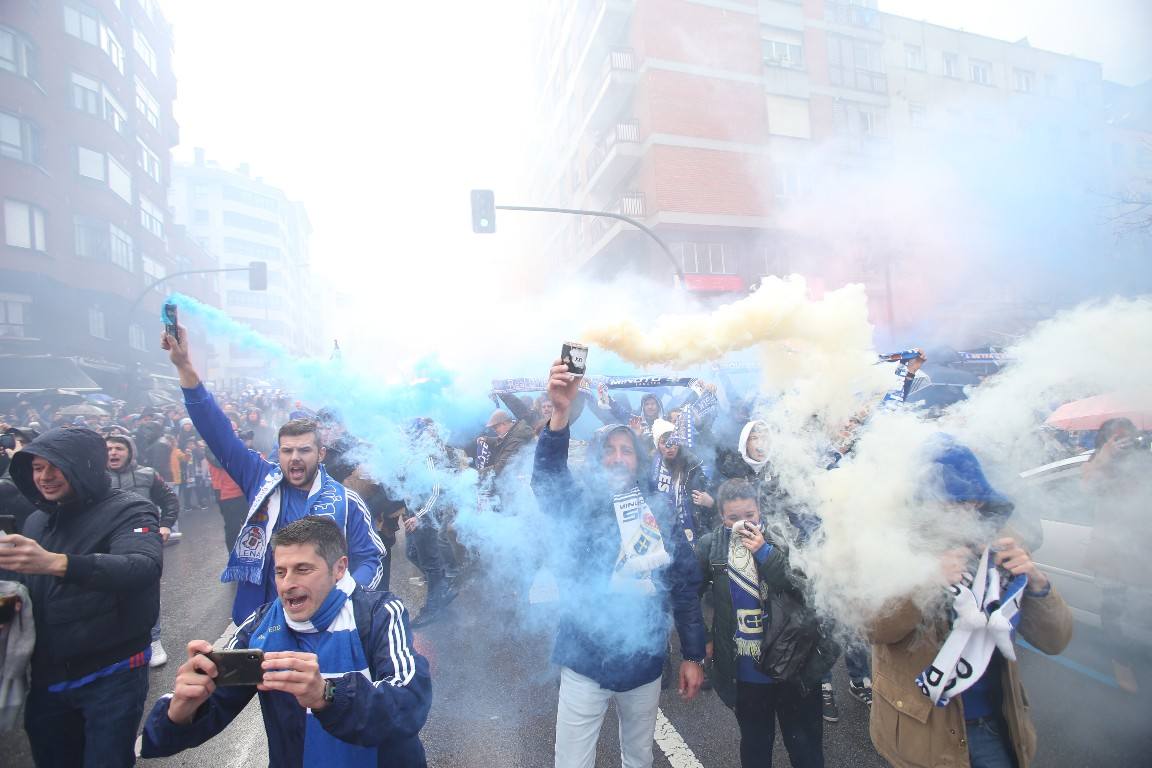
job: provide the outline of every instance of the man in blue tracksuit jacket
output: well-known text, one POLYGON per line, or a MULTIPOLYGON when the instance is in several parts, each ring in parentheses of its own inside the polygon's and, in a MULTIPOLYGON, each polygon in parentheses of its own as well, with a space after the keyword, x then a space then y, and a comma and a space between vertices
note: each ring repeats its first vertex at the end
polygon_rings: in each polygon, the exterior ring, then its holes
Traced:
POLYGON ((639 438, 627 427, 611 424, 600 429, 586 455, 584 482, 578 483, 567 468, 570 408, 578 393, 579 380, 557 359, 550 372, 548 393, 555 410, 537 445, 532 484, 542 511, 551 518, 542 538, 549 542, 547 558, 561 591, 557 637, 551 659, 562 668, 556 727, 555 758, 556 768, 593 768, 596 745, 609 701, 615 701, 620 721, 621 763, 630 768, 650 768, 667 642, 674 618, 683 657, 679 673, 679 691, 686 700, 695 697, 702 681, 706 639, 698 596, 702 577, 693 551, 662 496, 651 491, 639 438))
POLYGON ((188 658, 178 672, 172 692, 158 699, 147 719, 141 741, 141 757, 166 757, 202 744, 222 732, 258 692, 269 749, 269 765, 276 768, 371 768, 427 768, 419 732, 428 718, 432 693, 427 660, 413 649, 407 610, 391 592, 363 590, 349 576, 346 543, 338 527, 325 518, 310 515, 281 529, 273 536, 278 597, 246 620, 228 646, 230 650, 262 649, 262 670, 253 673, 260 685, 227 684, 235 665, 217 664, 206 655, 213 647, 202 639, 188 643, 188 658))
POLYGON ((250 508, 237 540, 231 543, 230 559, 220 579, 238 583, 231 619, 239 626, 253 611, 275 599, 273 564, 267 545, 277 530, 309 514, 330 517, 340 526, 348 541, 350 575, 365 589, 377 589, 384 574, 383 562, 389 553, 373 527, 370 511, 358 495, 330 478, 321 463, 325 454, 314 420, 291 420, 280 428, 278 439, 278 463, 266 460, 258 452, 248 449, 235 433, 232 424, 203 385, 190 362, 187 332, 181 327, 179 341, 165 333, 162 342, 178 372, 189 417, 221 465, 244 492, 250 508))

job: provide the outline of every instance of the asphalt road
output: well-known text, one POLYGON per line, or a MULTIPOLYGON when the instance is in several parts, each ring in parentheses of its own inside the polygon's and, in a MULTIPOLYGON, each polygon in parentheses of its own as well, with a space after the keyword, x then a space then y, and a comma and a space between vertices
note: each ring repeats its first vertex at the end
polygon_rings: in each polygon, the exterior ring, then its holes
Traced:
MULTIPOLYGON (((440 768, 540 768, 551 765, 558 674, 548 663, 549 637, 520 629, 525 610, 519 597, 478 577, 468 584, 444 620, 416 633, 416 647, 430 660, 434 684, 434 706, 422 735, 431 765, 440 768)), ((1025 648, 1019 654, 1041 742, 1037 766, 1152 766, 1152 730, 1146 705, 1116 687, 1093 632, 1083 631, 1067 654, 1055 661, 1025 648)), ((169 689, 187 639, 216 639, 227 626, 232 589, 217 578, 225 559, 220 516, 212 509, 186 512, 181 523, 185 539, 165 550, 162 608, 165 645, 173 659, 167 666, 152 671, 149 704, 169 689)), ((711 691, 692 702, 682 702, 673 688, 662 693, 661 710, 669 725, 662 725, 655 764, 658 768, 733 768, 739 765, 737 729, 734 718, 711 691)), ((172 758, 140 762, 157 766, 247 766, 267 763, 267 749, 255 700, 227 730, 211 742, 172 758)), ((867 708, 846 695, 847 680, 841 663, 835 672, 841 721, 824 727, 827 766, 861 768, 884 765, 872 748, 867 731, 867 708)), ((417 571, 404 559, 402 545, 397 547, 391 585, 415 614, 423 600, 423 588, 417 571)), ((6 768, 32 766, 23 732, 0 736, 0 764, 6 768)), ((597 766, 619 765, 615 715, 610 710, 602 733, 597 766)), ((778 738, 774 764, 789 765, 778 738)))

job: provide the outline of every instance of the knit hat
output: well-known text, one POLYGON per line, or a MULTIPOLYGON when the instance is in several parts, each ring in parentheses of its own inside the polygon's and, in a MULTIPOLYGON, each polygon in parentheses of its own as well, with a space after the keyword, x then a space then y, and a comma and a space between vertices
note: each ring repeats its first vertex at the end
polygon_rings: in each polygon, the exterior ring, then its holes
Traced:
POLYGON ((672 422, 658 418, 652 423, 652 437, 655 446, 659 447, 660 438, 664 435, 675 431, 675 426, 672 422))

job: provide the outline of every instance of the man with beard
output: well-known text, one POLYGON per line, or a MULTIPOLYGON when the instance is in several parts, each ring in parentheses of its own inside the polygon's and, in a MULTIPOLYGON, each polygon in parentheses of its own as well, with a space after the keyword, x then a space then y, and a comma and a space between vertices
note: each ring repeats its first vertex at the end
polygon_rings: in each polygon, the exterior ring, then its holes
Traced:
POLYGON ((178 340, 164 332, 161 343, 177 370, 189 416, 222 466, 244 491, 249 504, 248 514, 220 579, 239 583, 231 617, 238 626, 258 607, 275 599, 273 564, 267 545, 272 534, 289 523, 309 515, 320 515, 334 519, 349 542, 351 576, 365 589, 376 589, 382 578, 387 550, 374 529, 370 512, 360 496, 332 479, 321 464, 326 452, 320 441, 317 422, 309 419, 294 419, 281 426, 278 435, 278 464, 264 459, 256 450, 249 450, 234 432, 233 425, 204 386, 190 360, 187 334, 181 329, 178 340))
POLYGON ((641 469, 639 438, 626 425, 607 425, 598 431, 587 453, 585 483, 578 483, 567 468, 570 410, 579 390, 579 377, 569 373, 565 363, 554 361, 547 389, 555 410, 537 445, 532 485, 542 508, 550 517, 548 541, 564 543, 549 554, 549 565, 556 573, 562 596, 562 608, 552 660, 562 668, 556 725, 555 764, 558 768, 592 768, 597 742, 609 702, 615 700, 620 723, 621 763, 632 768, 651 767, 653 738, 660 693, 660 681, 672 619, 667 608, 672 607, 683 656, 679 674, 679 690, 685 700, 695 697, 702 682, 705 636, 698 594, 701 577, 692 549, 661 496, 653 492, 641 469))

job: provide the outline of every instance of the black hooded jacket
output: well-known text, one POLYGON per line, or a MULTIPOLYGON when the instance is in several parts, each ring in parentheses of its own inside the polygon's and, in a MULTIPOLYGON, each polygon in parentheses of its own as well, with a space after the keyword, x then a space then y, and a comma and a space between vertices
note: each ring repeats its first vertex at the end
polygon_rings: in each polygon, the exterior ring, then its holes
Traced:
POLYGON ((106 469, 107 453, 104 438, 90 429, 64 428, 51 429, 14 456, 10 472, 16 485, 39 509, 26 521, 24 535, 37 541, 46 551, 68 555, 66 576, 20 574, 29 591, 33 606, 37 641, 32 661, 32 685, 38 688, 78 679, 144 651, 150 643, 150 631, 158 616, 162 550, 156 508, 150 501, 128 491, 111 489, 106 469), (32 461, 39 456, 61 469, 74 491, 66 502, 45 501, 33 482, 32 461))
POLYGON ((125 445, 129 452, 128 460, 120 470, 108 469, 109 479, 113 488, 133 491, 142 496, 151 500, 159 510, 161 527, 173 528, 178 520, 180 510, 179 499, 176 493, 152 467, 141 466, 138 462, 136 444, 132 437, 125 436, 114 436, 106 439, 125 445))

